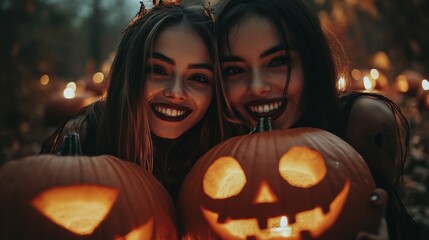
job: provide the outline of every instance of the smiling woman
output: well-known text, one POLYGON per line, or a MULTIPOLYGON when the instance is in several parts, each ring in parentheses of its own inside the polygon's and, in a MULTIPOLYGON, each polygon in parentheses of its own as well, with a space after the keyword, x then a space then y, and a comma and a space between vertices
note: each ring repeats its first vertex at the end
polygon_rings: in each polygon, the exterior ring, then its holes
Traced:
POLYGON ((400 181, 408 150, 410 132, 408 122, 398 106, 388 98, 376 93, 350 92, 340 95, 336 88, 339 69, 337 57, 333 53, 325 29, 320 22, 318 17, 312 10, 307 1, 301 0, 222 0, 215 6, 216 16, 215 33, 222 72, 220 79, 224 98, 225 114, 232 122, 249 131, 261 117, 270 117, 273 121, 271 126, 275 129, 287 129, 301 127, 311 127, 323 129, 335 134, 354 147, 367 163, 377 186, 387 191, 390 197, 386 209, 386 219, 388 224, 390 239, 426 239, 406 210, 396 192, 396 187, 400 181))
POLYGON ((202 7, 189 9, 164 0, 164 5, 159 5, 150 10, 146 10, 144 5, 125 31, 110 72, 108 93, 105 99, 92 105, 69 119, 51 135, 42 148, 43 153, 57 152, 61 145, 62 136, 70 132, 78 132, 83 140, 82 151, 88 155, 109 154, 138 164, 150 171, 159 179, 175 199, 182 180, 199 156, 222 139, 223 125, 219 117, 216 98, 214 98, 216 90, 213 69, 212 23, 202 7))
POLYGON ((213 88, 213 74, 211 58, 205 45, 197 34, 188 27, 179 25, 170 28, 169 30, 161 33, 155 42, 153 54, 148 61, 149 68, 146 74, 148 75, 146 87, 147 99, 151 109, 149 112, 149 123, 152 132, 160 137, 172 139, 176 138, 192 127, 197 122, 201 120, 209 106, 211 101, 213 88))

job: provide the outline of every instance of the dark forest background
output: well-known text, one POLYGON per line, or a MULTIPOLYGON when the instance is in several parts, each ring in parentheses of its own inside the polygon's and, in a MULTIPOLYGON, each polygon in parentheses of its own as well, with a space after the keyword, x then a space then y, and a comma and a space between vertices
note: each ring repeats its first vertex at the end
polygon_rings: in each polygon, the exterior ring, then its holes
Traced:
MULTIPOLYGON (((103 76, 108 74, 110 64, 123 31, 140 6, 139 1, 107 0, 1 0, 0 8, 0 163, 38 153, 42 142, 64 118, 67 114, 71 114, 82 101, 99 97, 103 92, 103 76), (68 101, 61 95, 68 82, 74 82, 77 86, 75 100, 68 101)), ((307 0, 318 12, 320 18, 328 30, 333 33, 342 44, 348 59, 339 59, 350 68, 344 72, 345 78, 351 81, 351 88, 359 88, 362 84, 352 84, 355 80, 359 81, 371 69, 377 69, 384 80, 380 78, 377 89, 395 100, 408 118, 412 130, 410 158, 406 166, 404 180, 401 190, 402 197, 413 217, 425 228, 429 228, 429 198, 427 191, 429 184, 429 98, 422 84, 429 79, 429 0, 307 0), (403 87, 404 80, 407 84, 407 88, 403 87)))

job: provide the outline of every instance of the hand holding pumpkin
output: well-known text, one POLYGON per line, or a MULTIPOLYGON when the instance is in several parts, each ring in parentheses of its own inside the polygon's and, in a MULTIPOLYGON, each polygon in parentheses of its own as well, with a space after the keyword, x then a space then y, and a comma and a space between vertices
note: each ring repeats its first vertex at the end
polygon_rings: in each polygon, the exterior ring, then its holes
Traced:
POLYGON ((369 199, 372 204, 379 210, 381 218, 379 228, 377 234, 374 234, 367 232, 362 231, 358 233, 356 239, 359 240, 389 240, 389 236, 387 223, 385 217, 384 219, 386 207, 388 199, 388 196, 386 191, 378 188, 374 192, 369 199))

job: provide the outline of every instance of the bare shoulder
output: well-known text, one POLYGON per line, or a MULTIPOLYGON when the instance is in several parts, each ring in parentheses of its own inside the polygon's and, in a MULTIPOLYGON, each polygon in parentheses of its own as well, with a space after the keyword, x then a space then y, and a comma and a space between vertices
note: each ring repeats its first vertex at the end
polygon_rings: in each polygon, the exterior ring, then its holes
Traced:
POLYGON ((388 104, 385 103, 384 100, 378 99, 371 97, 361 97, 356 99, 352 106, 349 118, 349 127, 351 123, 354 127, 361 128, 362 130, 366 129, 370 130, 374 127, 382 126, 387 127, 389 126, 395 128, 396 126, 396 120, 395 115, 392 111, 388 104))
POLYGON ((370 96, 365 96, 357 98, 352 105, 347 125, 346 141, 354 147, 362 156, 365 159, 373 174, 381 176, 389 181, 394 182, 396 169, 397 165, 399 136, 398 135, 398 126, 396 122, 395 114, 386 102, 386 100, 374 98, 370 96))

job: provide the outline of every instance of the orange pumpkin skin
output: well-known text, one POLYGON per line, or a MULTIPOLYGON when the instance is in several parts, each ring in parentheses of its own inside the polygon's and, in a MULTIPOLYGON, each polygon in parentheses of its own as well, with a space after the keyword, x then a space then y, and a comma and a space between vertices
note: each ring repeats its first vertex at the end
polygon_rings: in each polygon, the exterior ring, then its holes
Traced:
POLYGON ((357 232, 363 230, 375 232, 379 225, 380 213, 369 201, 370 195, 375 189, 375 184, 364 160, 351 146, 331 133, 319 129, 307 128, 294 128, 234 137, 217 145, 200 158, 184 180, 178 201, 178 208, 183 239, 292 239, 355 239, 357 232), (315 180, 293 183, 284 164, 295 167, 304 162, 311 166, 318 175, 315 180), (293 234, 288 237, 277 237, 264 233, 272 231, 269 227, 275 227, 280 216, 286 216, 293 227, 293 234), (311 220, 315 218, 308 214, 315 209, 321 209, 325 217, 320 224, 306 226, 301 219, 311 220), (254 230, 239 230, 233 224, 245 224, 254 230), (226 172, 234 168, 235 173, 224 177, 216 172, 226 172), (232 193, 215 193, 225 189, 232 189, 232 193), (235 176, 242 174, 241 178, 235 176), (337 209, 335 215, 333 209, 337 209))
POLYGON ((178 233, 176 229, 175 210, 173 203, 165 189, 150 173, 137 165, 106 155, 93 157, 85 156, 65 156, 46 154, 45 155, 31 156, 9 162, 2 166, 0 170, 0 239, 138 239, 178 239, 178 233), (97 215, 102 204, 107 205, 104 218, 99 216, 94 223, 92 214, 97 215), (39 209, 55 203, 57 208, 49 214, 39 209), (51 214, 57 214, 60 209, 65 212, 54 221, 51 214), (79 210, 79 213, 69 213, 63 206, 79 210), (64 223, 64 215, 71 214, 72 219, 64 223), (83 211, 87 205, 90 210, 98 209, 94 212, 88 213, 83 211), (76 224, 81 218, 91 223, 76 224), (86 202, 78 202, 77 197, 82 195, 86 202), (87 230, 88 226, 92 225, 93 229, 87 230), (95 193, 103 200, 99 200, 95 193))

